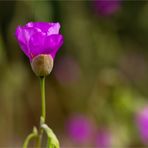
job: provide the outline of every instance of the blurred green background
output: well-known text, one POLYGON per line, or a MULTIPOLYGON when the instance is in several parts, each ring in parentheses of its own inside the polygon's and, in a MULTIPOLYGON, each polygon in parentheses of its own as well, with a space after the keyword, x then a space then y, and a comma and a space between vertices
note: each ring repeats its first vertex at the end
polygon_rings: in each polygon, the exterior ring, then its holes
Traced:
POLYGON ((23 25, 30 21, 61 22, 61 32, 64 37, 64 44, 58 53, 56 57, 53 71, 46 79, 47 122, 47 123, 57 135, 63 148, 81 147, 90 148, 95 147, 95 135, 99 129, 105 129, 110 132, 112 141, 109 148, 114 147, 126 148, 135 147, 145 147, 140 139, 134 118, 137 110, 148 102, 148 18, 148 1, 137 0, 129 1, 122 1, 119 9, 111 15, 105 16, 95 12, 94 8, 93 1, 80 0, 76 1, 72 0, 68 1, 61 0, 49 1, 39 0, 41 1, 22 0, 20 1, 0 1, 0 134, 0 147, 21 147, 24 139, 32 130, 33 125, 38 126, 41 109, 39 81, 31 69, 28 58, 22 52, 15 38, 15 30, 18 25, 23 25), (74 137, 71 137, 67 129, 68 119, 75 115, 82 116, 93 123, 94 134, 90 140, 86 142, 76 142, 74 137))

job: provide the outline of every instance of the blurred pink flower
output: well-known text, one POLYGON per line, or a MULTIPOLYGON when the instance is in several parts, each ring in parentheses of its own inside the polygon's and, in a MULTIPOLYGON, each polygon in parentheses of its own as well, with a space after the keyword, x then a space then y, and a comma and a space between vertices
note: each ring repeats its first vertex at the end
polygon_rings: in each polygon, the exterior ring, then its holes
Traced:
POLYGON ((91 122, 87 117, 80 115, 76 116, 74 116, 70 118, 67 124, 67 127, 66 127, 68 131, 68 134, 72 140, 78 143, 86 143, 91 139, 93 132, 93 126, 91 122))
POLYGON ((121 0, 94 0, 93 3, 93 5, 97 14, 105 16, 109 16, 113 14, 118 11, 121 5, 121 0))
POLYGON ((110 148, 111 146, 111 139, 109 131, 108 131, 104 129, 101 129, 97 132, 96 137, 96 148, 110 148))
POLYGON ((136 118, 136 122, 139 132, 141 139, 142 140, 144 144, 148 144, 148 107, 145 107, 137 113, 136 118))

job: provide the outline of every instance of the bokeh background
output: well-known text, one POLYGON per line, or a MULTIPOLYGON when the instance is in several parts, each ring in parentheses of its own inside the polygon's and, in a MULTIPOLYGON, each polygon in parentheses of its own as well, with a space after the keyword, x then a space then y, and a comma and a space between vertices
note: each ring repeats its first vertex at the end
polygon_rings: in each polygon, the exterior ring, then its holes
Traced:
POLYGON ((148 145, 148 90, 148 0, 120 0, 112 1, 100 0, 96 1, 90 0, 55 0, 53 1, 35 0, 19 1, 0 1, 0 147, 5 148, 20 148, 26 136, 31 132, 34 125, 38 127, 39 121, 41 104, 40 95, 39 80, 32 71, 30 65, 28 58, 22 52, 15 38, 15 30, 18 25, 23 25, 30 21, 61 22, 61 32, 64 37, 64 44, 56 56, 53 71, 46 79, 47 123, 57 135, 63 148, 137 148, 147 147, 148 145))

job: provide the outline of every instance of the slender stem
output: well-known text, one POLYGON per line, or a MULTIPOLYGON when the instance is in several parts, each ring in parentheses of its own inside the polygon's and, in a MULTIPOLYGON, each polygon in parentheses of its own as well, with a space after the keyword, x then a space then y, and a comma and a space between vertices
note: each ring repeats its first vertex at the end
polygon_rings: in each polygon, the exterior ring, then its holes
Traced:
POLYGON ((40 81, 41 95, 41 105, 42 111, 41 115, 42 121, 44 124, 46 117, 46 111, 45 98, 45 77, 40 77, 40 81))
POLYGON ((44 122, 45 124, 46 114, 46 110, 45 95, 45 77, 40 77, 40 82, 41 96, 41 112, 40 125, 40 129, 38 137, 37 146, 37 148, 40 148, 42 144, 42 140, 43 130, 42 131, 41 126, 44 122))
POLYGON ((38 135, 37 144, 36 148, 41 148, 41 142, 42 140, 41 135, 38 135))
POLYGON ((30 141, 31 140, 36 137, 37 137, 37 134, 36 133, 32 133, 28 135, 23 145, 23 148, 27 148, 30 141))

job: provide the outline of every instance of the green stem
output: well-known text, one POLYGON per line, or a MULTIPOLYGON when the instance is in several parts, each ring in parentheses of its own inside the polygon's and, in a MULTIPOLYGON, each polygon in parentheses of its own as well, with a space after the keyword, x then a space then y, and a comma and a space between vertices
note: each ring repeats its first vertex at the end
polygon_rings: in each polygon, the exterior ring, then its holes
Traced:
POLYGON ((23 148, 27 148, 30 141, 31 140, 36 137, 37 137, 37 134, 36 133, 32 133, 30 134, 29 134, 25 140, 24 145, 23 143, 23 148))
POLYGON ((41 142, 42 140, 41 135, 42 134, 38 135, 37 144, 36 148, 40 148, 41 146, 41 142))
POLYGON ((40 82, 41 96, 41 112, 40 125, 40 129, 38 137, 37 146, 37 148, 40 148, 42 144, 42 140, 43 130, 41 129, 41 125, 45 123, 46 115, 46 110, 45 95, 45 77, 40 77, 40 82))
POLYGON ((46 111, 45 98, 45 77, 40 77, 40 81, 41 95, 41 102, 42 114, 41 112, 42 121, 44 124, 46 117, 46 111))

